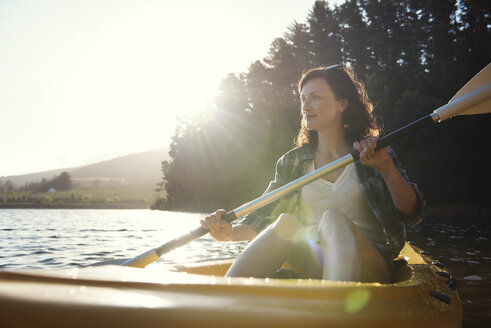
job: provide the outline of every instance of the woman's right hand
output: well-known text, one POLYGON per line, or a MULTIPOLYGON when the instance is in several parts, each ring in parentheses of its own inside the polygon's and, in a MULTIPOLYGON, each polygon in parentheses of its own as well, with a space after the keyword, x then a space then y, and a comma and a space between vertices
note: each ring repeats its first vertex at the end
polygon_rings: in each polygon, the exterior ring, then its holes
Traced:
POLYGON ((220 209, 213 213, 204 218, 206 219, 200 221, 202 227, 206 229, 210 230, 210 235, 219 241, 227 241, 231 240, 232 228, 232 224, 229 222, 221 219, 222 215, 226 214, 226 210, 220 209))

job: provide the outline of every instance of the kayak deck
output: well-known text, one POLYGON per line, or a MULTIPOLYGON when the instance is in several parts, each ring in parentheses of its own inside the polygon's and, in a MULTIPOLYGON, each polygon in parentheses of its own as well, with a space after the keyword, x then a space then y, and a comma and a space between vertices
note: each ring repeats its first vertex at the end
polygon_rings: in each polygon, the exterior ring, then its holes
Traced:
POLYGON ((296 327, 301 326, 318 327, 378 327, 392 324, 398 327, 461 327, 462 309, 458 292, 446 286, 449 279, 447 271, 432 264, 431 256, 421 255, 419 250, 407 244, 400 255, 409 263, 395 272, 395 282, 391 284, 344 282, 317 280, 288 279, 227 278, 223 276, 231 262, 221 262, 176 268, 175 272, 115 266, 92 267, 51 271, 10 272, 0 270, 0 327, 29 327, 33 326, 70 327, 102 326, 139 327, 171 326, 180 327, 248 327, 252 325, 259 327, 296 327))

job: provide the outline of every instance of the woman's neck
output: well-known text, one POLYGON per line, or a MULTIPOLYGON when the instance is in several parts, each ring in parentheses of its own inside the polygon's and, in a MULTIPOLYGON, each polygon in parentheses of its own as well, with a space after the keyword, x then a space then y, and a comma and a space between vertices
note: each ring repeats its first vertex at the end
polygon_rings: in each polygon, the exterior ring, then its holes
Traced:
POLYGON ((318 131, 318 143, 316 149, 317 152, 327 155, 331 157, 338 158, 350 152, 351 148, 347 143, 345 139, 344 132, 340 125, 338 129, 333 127, 326 131, 318 131))

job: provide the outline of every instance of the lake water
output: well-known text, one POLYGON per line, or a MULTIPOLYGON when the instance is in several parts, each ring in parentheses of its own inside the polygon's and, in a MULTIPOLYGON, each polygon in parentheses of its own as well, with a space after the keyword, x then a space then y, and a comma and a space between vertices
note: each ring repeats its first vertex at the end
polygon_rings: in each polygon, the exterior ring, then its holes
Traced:
MULTIPOLYGON (((26 210, 8 209, 0 211, 0 269, 13 270, 70 268, 107 260, 133 257, 158 246, 198 226, 202 214, 141 210, 26 210)), ((464 327, 488 327, 491 322, 491 248, 490 240, 491 224, 489 220, 436 220, 428 219, 419 226, 408 226, 408 239, 413 241, 422 248, 431 252, 434 258, 442 262, 458 281, 464 310, 464 327)), ((208 236, 204 236, 167 254, 151 266, 171 267, 178 264, 198 263, 203 261, 234 258, 246 243, 220 243, 208 236)))
MULTIPOLYGON (((52 269, 82 266, 106 260, 134 257, 150 249, 158 246, 199 226, 199 220, 204 216, 199 214, 143 210, 38 210, 9 209, 0 211, 0 268, 11 270, 38 269, 52 269)), ((209 260, 234 258, 246 243, 219 243, 207 235, 167 254, 152 266, 173 266, 177 264, 195 263, 209 260)))

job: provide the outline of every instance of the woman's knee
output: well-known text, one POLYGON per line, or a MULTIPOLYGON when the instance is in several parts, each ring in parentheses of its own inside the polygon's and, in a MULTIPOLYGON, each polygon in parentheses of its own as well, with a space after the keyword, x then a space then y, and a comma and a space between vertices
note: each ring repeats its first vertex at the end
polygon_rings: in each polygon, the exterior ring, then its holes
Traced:
POLYGON ((271 225, 270 229, 275 232, 275 234, 284 239, 291 240, 302 231, 302 225, 295 215, 290 214, 286 213, 282 213, 275 222, 271 225))
POLYGON ((341 210, 337 209, 329 209, 324 212, 320 222, 319 224, 319 228, 334 228, 342 226, 342 227, 350 225, 350 221, 344 214, 341 210))
POLYGON ((341 210, 337 209, 329 209, 324 212, 321 220, 319 224, 319 232, 320 236, 332 238, 340 237, 343 238, 348 234, 352 234, 352 222, 344 214, 341 210))

